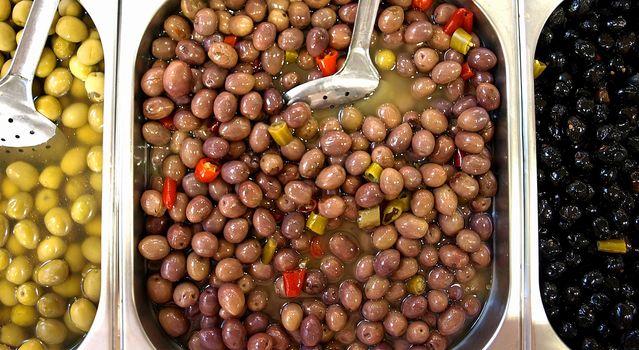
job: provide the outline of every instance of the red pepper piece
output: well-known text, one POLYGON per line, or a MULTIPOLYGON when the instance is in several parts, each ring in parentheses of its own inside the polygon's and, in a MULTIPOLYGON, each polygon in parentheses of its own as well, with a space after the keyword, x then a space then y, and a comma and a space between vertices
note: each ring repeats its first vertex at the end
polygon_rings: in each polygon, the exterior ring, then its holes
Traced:
POLYGON ((443 30, 446 34, 451 35, 459 28, 462 27, 467 33, 472 33, 473 25, 473 13, 465 8, 459 8, 454 12, 449 20, 443 28, 443 30))
POLYGON ((236 46, 235 45, 237 41, 237 37, 234 35, 228 35, 223 39, 224 43, 226 43, 232 46, 236 46))
POLYGON ((455 150, 453 164, 456 168, 461 168, 462 164, 463 158, 466 154, 462 151, 458 149, 455 150))
POLYGON ((470 68, 468 63, 466 61, 462 66, 461 77, 464 79, 462 80, 467 80, 471 78, 475 75, 474 71, 470 68))
POLYGON ((464 15, 464 20, 462 26, 462 27, 467 33, 471 34, 473 31, 473 23, 474 15, 471 11, 467 11, 464 15))
POLYGON ((168 209, 173 209, 176 201, 177 195, 177 181, 169 177, 165 177, 163 185, 162 196, 163 205, 168 209))
POLYGON ((200 182, 205 183, 209 183, 213 181, 217 178, 220 173, 220 166, 216 162, 209 158, 203 158, 198 161, 194 173, 196 179, 200 182))
POLYGON ((171 131, 175 131, 176 129, 175 125, 174 124, 173 116, 169 116, 159 120, 160 123, 167 129, 171 131))
POLYGON ((211 126, 210 128, 211 132, 217 136, 219 133, 219 128, 221 124, 219 121, 215 121, 211 126))
POLYGON ((412 0, 412 4, 413 8, 417 9, 421 11, 426 11, 432 6, 433 2, 432 0, 412 0))
POLYGON ((283 272, 283 276, 284 288, 285 296, 290 297, 296 297, 300 295, 305 278, 306 274, 306 268, 300 268, 295 270, 283 272))
POLYGON ((276 222, 279 223, 283 220, 284 214, 278 209, 273 209, 275 210, 271 210, 271 213, 276 222))
POLYGON ((336 73, 337 69, 337 61, 339 54, 335 49, 329 48, 324 53, 319 56, 315 57, 316 64, 320 69, 322 73, 325 77, 336 73))
POLYGON ((314 236, 311 241, 310 248, 311 256, 315 258, 320 258, 324 255, 324 251, 321 244, 321 240, 319 236, 314 236))
POLYGON ((315 210, 317 206, 317 202, 315 199, 311 199, 311 202, 298 208, 298 211, 302 213, 307 214, 314 211, 315 210))

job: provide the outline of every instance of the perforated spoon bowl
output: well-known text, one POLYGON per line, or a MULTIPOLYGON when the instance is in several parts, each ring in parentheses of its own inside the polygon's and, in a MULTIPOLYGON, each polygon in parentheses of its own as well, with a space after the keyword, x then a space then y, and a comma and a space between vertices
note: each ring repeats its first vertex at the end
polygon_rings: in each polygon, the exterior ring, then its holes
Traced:
POLYGON ((23 159, 41 162, 60 158, 67 143, 66 137, 56 125, 44 116, 37 112, 33 101, 32 86, 35 71, 39 62, 48 34, 52 22, 56 13, 59 1, 55 0, 34 0, 27 21, 25 25, 22 38, 17 48, 10 68, 6 76, 0 82, 0 161, 7 162, 23 159))
POLYGON ((321 109, 330 108, 359 100, 373 93, 379 84, 380 76, 372 61, 369 53, 371 37, 374 27, 377 11, 381 0, 359 0, 352 38, 346 60, 340 71, 330 76, 314 80, 300 85, 286 92, 284 96, 288 104, 300 101, 306 102, 314 109, 321 109))

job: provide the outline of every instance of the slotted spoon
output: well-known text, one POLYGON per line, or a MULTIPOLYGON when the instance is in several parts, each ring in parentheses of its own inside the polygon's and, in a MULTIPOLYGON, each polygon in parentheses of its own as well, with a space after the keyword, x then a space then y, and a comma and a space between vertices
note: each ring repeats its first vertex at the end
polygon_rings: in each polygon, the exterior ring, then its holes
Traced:
POLYGON ((300 101, 306 102, 314 109, 320 109, 331 108, 359 100, 374 92, 379 84, 380 76, 372 61, 369 53, 371 37, 374 28, 376 15, 381 0, 359 0, 353 31, 352 38, 346 60, 342 68, 333 75, 308 82, 293 88, 283 95, 288 104, 300 101))
POLYGON ((33 100, 32 87, 35 72, 48 36, 48 32, 57 10, 59 0, 34 0, 27 21, 25 25, 22 38, 17 48, 10 68, 6 76, 0 82, 0 159, 4 162, 26 159, 37 161, 45 161, 60 158, 67 141, 66 137, 56 125, 44 116, 36 111, 33 100))

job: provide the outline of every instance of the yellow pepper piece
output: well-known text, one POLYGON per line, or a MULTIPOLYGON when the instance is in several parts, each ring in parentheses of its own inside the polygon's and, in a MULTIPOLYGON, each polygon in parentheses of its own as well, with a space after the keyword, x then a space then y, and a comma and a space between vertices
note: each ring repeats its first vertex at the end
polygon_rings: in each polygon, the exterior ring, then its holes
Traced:
POLYGON ((286 62, 289 63, 295 62, 297 60, 298 56, 299 55, 297 51, 286 51, 285 58, 286 62))
POLYGON ((384 213, 382 219, 382 223, 385 225, 389 224, 395 221, 403 212, 407 211, 410 205, 410 195, 407 193, 402 193, 399 197, 391 201, 384 209, 384 213))
POLYGON ((262 263, 265 264, 269 264, 271 261, 273 257, 277 247, 277 243, 274 238, 270 237, 267 241, 262 252, 262 263))
POLYGON ((474 45, 472 42, 472 36, 463 29, 462 28, 458 28, 451 37, 450 42, 450 47, 459 52, 465 55, 474 45))
POLYGON ((414 295, 419 295, 423 294, 426 290, 426 278, 422 275, 417 274, 419 275, 415 275, 409 279, 406 283, 406 290, 410 293, 414 295))
POLYGON ((624 254, 627 252, 627 248, 626 241, 621 239, 611 239, 607 240, 603 240, 597 241, 597 250, 602 252, 609 253, 617 253, 624 254))
POLYGON ((272 124, 272 125, 268 127, 268 131, 271 136, 276 143, 280 146, 284 146, 291 142, 293 138, 292 134, 288 126, 285 122, 279 121, 281 122, 276 122, 272 124))
POLYGON ((375 206, 375 207, 363 210, 359 210, 358 215, 357 223, 359 228, 370 228, 375 227, 380 225, 380 206, 375 206))
POLYGON ((364 176, 368 181, 378 183, 380 179, 380 176, 383 170, 383 169, 380 164, 376 163, 377 162, 372 162, 364 172, 364 176))
POLYGON ((534 78, 536 79, 537 78, 544 72, 547 67, 548 66, 544 63, 538 60, 534 60, 533 69, 534 78))
POLYGON ((323 235, 328 221, 329 220, 321 215, 314 212, 311 212, 308 217, 306 223, 306 227, 315 233, 319 235, 323 235))

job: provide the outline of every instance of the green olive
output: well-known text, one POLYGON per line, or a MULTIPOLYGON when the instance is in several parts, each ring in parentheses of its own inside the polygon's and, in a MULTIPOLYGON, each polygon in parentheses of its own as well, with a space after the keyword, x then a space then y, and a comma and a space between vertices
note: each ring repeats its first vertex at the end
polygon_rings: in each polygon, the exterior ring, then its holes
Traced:
POLYGON ((76 273, 82 271, 87 262, 83 255, 81 245, 77 243, 72 243, 74 244, 70 244, 64 256, 64 259, 68 264, 72 272, 76 273))
POLYGON ((94 268, 87 271, 84 275, 82 281, 82 292, 84 296, 96 304, 99 301, 101 284, 101 270, 98 268, 94 268))
POLYGON ((89 261, 95 264, 100 264, 101 260, 101 242, 99 237, 95 237, 91 236, 86 238, 83 242, 81 247, 83 256, 89 261))
POLYGON ((18 350, 47 350, 47 349, 41 341, 37 339, 33 338, 31 338, 21 344, 18 350))
POLYGON ((88 122, 92 129, 97 132, 101 133, 103 130, 103 103, 94 103, 89 107, 88 118, 88 122))
POLYGON ((14 7, 12 13, 12 20, 17 26, 24 27, 26 23, 33 1, 28 0, 24 0, 17 3, 14 7))
POLYGON ((41 318, 38 322, 35 329, 35 333, 37 337, 45 343, 49 345, 54 345, 63 343, 67 336, 67 329, 63 322, 55 319, 41 318))
POLYGON ((57 62, 57 58, 55 54, 51 48, 45 47, 43 50, 40 60, 37 67, 35 75, 40 78, 45 78, 55 69, 57 62))
POLYGON ((58 6, 58 12, 63 16, 71 16, 78 17, 82 14, 83 10, 81 5, 75 0, 61 0, 58 6))
POLYGON ((48 95, 42 95, 36 99, 35 104, 36 110, 41 114, 53 121, 57 121, 60 117, 62 113, 62 106, 60 102, 56 97, 48 95))
POLYGON ((19 192, 8 199, 8 203, 7 201, 6 215, 12 218, 17 220, 21 220, 27 217, 30 213, 34 205, 32 197, 27 193, 23 192, 19 192))
POLYGON ((4 246, 6 242, 9 235, 10 229, 10 224, 8 220, 4 215, 0 214, 0 246, 4 246))
POLYGON ((52 38, 52 49, 57 58, 62 60, 69 59, 73 54, 76 50, 76 44, 72 42, 66 40, 57 35, 52 38))
POLYGON ((33 306, 29 306, 20 304, 13 306, 11 313, 11 321, 17 325, 23 327, 29 327, 35 325, 37 318, 36 310, 33 306))
POLYGON ((69 201, 74 201, 83 194, 88 193, 90 186, 89 181, 86 176, 82 175, 78 175, 73 177, 69 179, 65 185, 65 195, 69 201))
POLYGON ((44 317, 51 318, 57 318, 63 316, 66 310, 66 304, 64 299, 55 293, 47 293, 38 299, 36 306, 38 313, 44 317))
POLYGON ((12 256, 17 256, 24 255, 27 253, 27 249, 23 247, 13 235, 10 235, 7 241, 5 246, 11 255, 12 256))
POLYGON ((102 146, 94 146, 89 149, 87 156, 87 165, 90 170, 96 173, 102 173, 102 165, 103 155, 102 146))
POLYGON ((6 169, 6 173, 7 177, 13 181, 20 189, 22 191, 29 192, 38 182, 38 178, 39 174, 36 168, 32 165, 26 162, 22 161, 17 161, 10 164, 6 169))
POLYGON ((13 234, 20 244, 27 249, 35 249, 40 241, 40 234, 39 229, 35 222, 26 219, 20 221, 14 225, 13 234))
POLYGON ((88 76, 94 71, 94 66, 83 65, 77 57, 78 56, 73 56, 69 61, 69 68, 73 76, 81 80, 82 81, 86 81, 88 76))
POLYGON ((36 194, 35 201, 35 205, 36 209, 40 214, 44 214, 54 207, 58 206, 59 202, 59 197, 57 192, 51 189, 43 188, 36 194))
POLYGON ((70 92, 70 96, 74 98, 76 100, 87 100, 88 98, 87 92, 85 86, 85 81, 81 80, 76 77, 74 77, 71 87, 70 92))
POLYGON ((9 0, 0 0, 0 21, 4 21, 8 19, 11 14, 11 4, 9 0))
POLYGON ((16 256, 9 265, 6 270, 6 274, 5 276, 6 280, 16 285, 23 284, 31 278, 33 271, 33 266, 27 257, 23 256, 16 256))
POLYGON ((61 207, 57 207, 50 210, 45 214, 44 221, 45 226, 50 233, 57 236, 66 236, 70 232, 73 222, 67 210, 61 207))
POLYGON ((46 78, 44 82, 44 90, 46 94, 51 95, 55 97, 59 97, 63 96, 68 93, 71 87, 73 76, 69 70, 65 68, 60 67, 53 70, 46 78))
POLYGON ((94 39, 87 39, 79 47, 77 52, 77 56, 80 62, 85 65, 90 66, 98 64, 104 58, 102 45, 100 40, 94 39))
POLYGON ((69 331, 69 332, 74 334, 79 335, 83 333, 83 331, 76 326, 71 319, 70 312, 69 308, 64 315, 63 319, 66 326, 69 331))
POLYGON ((85 86, 89 99, 93 102, 104 102, 104 73, 100 72, 94 72, 89 74, 85 82, 85 86))
POLYGON ((42 170, 41 174, 40 172, 39 182, 43 187, 56 190, 58 189, 63 180, 64 176, 60 167, 55 165, 51 165, 42 170))
POLYGON ((71 216, 73 220, 77 223, 81 224, 85 224, 91 220, 95 215, 98 210, 96 201, 93 195, 86 194, 81 196, 72 203, 71 210, 71 216))
POLYGON ((55 286, 60 284, 66 281, 69 275, 69 267, 66 261, 59 259, 55 259, 43 263, 35 270, 34 280, 38 283, 45 286, 55 286))
POLYGON ((84 40, 88 37, 88 30, 86 24, 76 17, 65 15, 59 19, 56 25, 56 34, 68 41, 76 43, 80 42, 84 40))
POLYGON ((11 256, 7 249, 1 248, 0 249, 0 271, 4 271, 8 266, 10 264, 11 256))
POLYGON ((10 179, 8 177, 4 177, 6 178, 2 179, 1 188, 2 192, 2 196, 6 197, 10 197, 16 194, 20 191, 16 184, 10 179))
POLYGON ((94 304, 89 300, 84 298, 79 298, 71 305, 70 310, 71 321, 80 329, 85 332, 89 330, 92 324, 95 317, 96 312, 96 308, 94 304))
POLYGON ((7 52, 11 52, 15 50, 17 46, 16 36, 16 32, 10 25, 5 22, 0 22, 0 51, 7 52))
POLYGON ((66 175, 71 176, 75 176, 81 174, 85 170, 87 165, 84 161, 77 161, 81 159, 85 159, 89 150, 85 147, 76 147, 67 151, 60 162, 60 166, 62 170, 66 175))
POLYGON ((56 259, 62 257, 66 253, 67 247, 67 243, 61 238, 57 236, 49 236, 41 241, 38 246, 36 251, 39 262, 44 262, 49 260, 56 259))
POLYGON ((90 181, 91 189, 92 187, 95 191, 100 192, 102 191, 102 174, 100 173, 92 173, 90 176, 90 181))
POLYGON ((100 215, 96 215, 91 221, 84 226, 86 234, 90 236, 95 236, 100 237, 101 235, 101 217, 100 215))
POLYGON ((81 286, 82 282, 81 274, 72 274, 62 283, 58 285, 53 286, 52 290, 61 296, 68 299, 81 296, 82 294, 81 286))
POLYGON ((17 289, 16 285, 4 279, 0 280, 0 303, 5 306, 11 307, 19 303, 16 297, 16 289, 17 289))
POLYGON ((64 109, 62 113, 61 118, 63 125, 69 128, 77 129, 87 123, 88 115, 88 110, 89 108, 87 104, 81 102, 77 102, 72 104, 64 109))
POLYGON ((9 59, 5 61, 0 71, 0 77, 4 77, 7 74, 10 67, 12 63, 12 59, 9 59))
POLYGON ((34 306, 36 305, 41 293, 39 286, 35 283, 30 281, 19 286, 16 291, 16 298, 20 304, 30 306, 34 306))
POLYGON ((19 346, 28 336, 26 330, 19 326, 12 323, 10 323, 3 326, 0 330, 0 342, 7 345, 15 347, 19 346))
POLYGON ((86 145, 93 145, 102 144, 102 133, 94 131, 90 125, 86 125, 76 130, 76 136, 79 142, 86 145))

